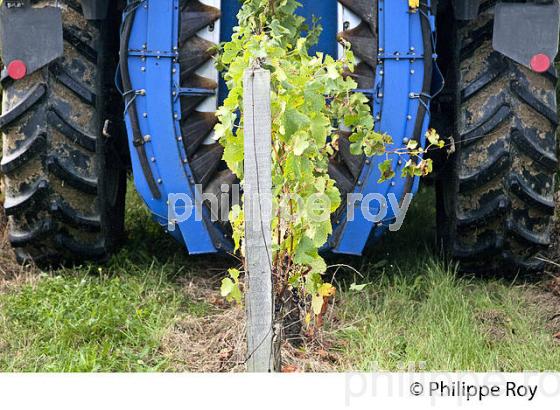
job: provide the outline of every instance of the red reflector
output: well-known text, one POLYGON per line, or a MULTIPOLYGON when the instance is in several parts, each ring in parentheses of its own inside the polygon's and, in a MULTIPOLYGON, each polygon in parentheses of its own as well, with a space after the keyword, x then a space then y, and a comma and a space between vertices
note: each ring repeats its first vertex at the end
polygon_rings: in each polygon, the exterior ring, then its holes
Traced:
POLYGON ((14 60, 8 64, 7 68, 7 72, 10 77, 15 80, 19 80, 23 78, 24 78, 27 73, 27 68, 25 64, 22 60, 14 60))
POLYGON ((532 69, 532 70, 538 73, 543 73, 547 71, 550 67, 551 65, 551 60, 547 55, 543 54, 537 54, 532 57, 530 64, 532 69))

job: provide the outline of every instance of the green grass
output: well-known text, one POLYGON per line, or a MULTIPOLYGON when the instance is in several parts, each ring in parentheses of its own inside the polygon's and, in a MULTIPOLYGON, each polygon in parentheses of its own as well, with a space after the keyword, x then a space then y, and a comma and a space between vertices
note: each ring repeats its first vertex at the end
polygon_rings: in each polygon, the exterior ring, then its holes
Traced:
POLYGON ((480 283, 476 281, 458 280, 450 273, 437 264, 429 263, 415 272, 399 272, 395 275, 381 274, 371 278, 376 281, 365 294, 348 297, 341 317, 346 321, 358 320, 356 324, 344 328, 340 333, 340 337, 348 342, 344 352, 359 370, 377 368, 396 371, 403 370, 412 365, 420 369, 435 371, 489 371, 560 370, 560 347, 553 340, 552 333, 546 330, 544 321, 537 308, 527 303, 524 290, 499 282, 480 283))
MULTIPOLYGON (((337 315, 343 321, 335 329, 336 349, 342 358, 341 369, 368 370, 377 367, 390 370, 406 370, 410 364, 428 370, 560 370, 560 345, 554 343, 551 330, 545 327, 545 317, 529 296, 536 291, 531 285, 516 285, 496 279, 485 280, 459 277, 440 262, 431 245, 434 232, 433 197, 429 189, 417 198, 401 232, 389 234, 366 258, 350 260, 366 277, 336 276, 339 283, 368 282, 368 287, 361 293, 346 291, 340 293, 337 315)), ((201 257, 191 257, 152 222, 136 195, 131 192, 128 198, 127 224, 129 236, 126 246, 102 268, 92 265, 45 274, 34 283, 13 288, 0 295, 0 371, 163 371, 174 368, 169 355, 162 352, 162 337, 176 322, 188 317, 201 318, 215 313, 216 307, 209 301, 192 300, 183 288, 186 279, 208 275, 210 269, 226 267, 233 261, 201 257)))
POLYGON ((150 218, 136 194, 131 191, 128 197, 127 223, 130 238, 125 247, 104 266, 90 265, 43 274, 36 283, 25 285, 0 295, 0 371, 144 371, 167 370, 169 359, 160 353, 162 337, 175 320, 183 315, 199 316, 208 313, 211 305, 191 300, 182 293, 176 278, 187 277, 199 269, 197 264, 189 261, 181 247, 164 234, 150 218))
POLYGON ((163 331, 175 313, 177 301, 174 291, 167 284, 162 284, 157 272, 148 272, 144 276, 123 275, 101 278, 70 275, 52 277, 41 281, 37 286, 26 286, 17 293, 2 297, 2 324, 0 332, 5 336, 5 353, 0 356, 0 368, 4 370, 33 371, 122 371, 155 370, 165 368, 166 362, 152 353, 157 350, 163 331))
POLYGON ((456 274, 454 267, 446 268, 430 247, 433 236, 435 215, 432 207, 433 199, 430 191, 424 191, 414 204, 401 232, 389 235, 370 256, 371 263, 364 263, 361 270, 369 275, 362 280, 371 284, 361 293, 345 292, 341 316, 347 324, 339 333, 339 337, 347 343, 342 352, 358 370, 368 370, 376 368, 397 371, 412 368, 434 371, 493 371, 560 370, 560 345, 554 341, 552 330, 546 327, 546 314, 533 301, 532 295, 540 291, 537 286, 526 284, 514 284, 503 280, 466 278, 456 274))

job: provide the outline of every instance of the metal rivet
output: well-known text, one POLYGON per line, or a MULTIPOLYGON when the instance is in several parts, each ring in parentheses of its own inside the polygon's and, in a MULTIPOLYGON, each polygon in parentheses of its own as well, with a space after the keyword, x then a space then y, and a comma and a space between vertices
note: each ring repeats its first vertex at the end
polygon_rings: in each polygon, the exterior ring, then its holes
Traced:
POLYGON ((143 138, 145 142, 150 142, 151 140, 151 136, 149 135, 145 135, 144 138, 143 138))
POLYGON ((178 141, 182 141, 182 137, 178 137, 177 139, 178 141))
POLYGON ((415 98, 415 95, 412 91, 409 95, 410 98, 415 98))
POLYGON ((367 165, 371 164, 371 160, 370 159, 366 159, 365 162, 366 166, 367 165))
POLYGON ((402 165, 403 161, 399 159, 397 163, 398 165, 402 165))
POLYGON ((383 97, 383 93, 381 92, 379 92, 378 95, 379 98, 382 98, 383 97))
POLYGON ((406 120, 411 120, 412 118, 413 117, 409 114, 409 116, 408 114, 406 118, 408 119, 406 120))
POLYGON ((146 71, 146 67, 141 67, 141 71, 144 72, 146 71))
POLYGON ((181 161, 185 164, 189 163, 188 162, 188 158, 187 160, 186 158, 181 161))
POLYGON ((174 119, 178 119, 178 114, 176 113, 174 113, 174 117, 173 115, 174 119))
POLYGON ((151 162, 155 163, 156 162, 156 158, 155 157, 151 157, 151 162))
POLYGON ((360 186, 364 183, 362 181, 358 181, 357 184, 359 186, 360 186))
POLYGON ((380 72, 381 77, 382 76, 384 75, 384 71, 382 69, 380 72))
POLYGON ((412 76, 415 72, 415 71, 413 68, 411 71, 410 69, 410 74, 412 74, 412 76))
POLYGON ((173 68, 172 71, 172 73, 176 73, 177 72, 176 68, 173 68))
POLYGON ((405 144, 409 142, 409 138, 403 138, 403 143, 405 143, 405 144))
POLYGON ((161 178, 157 180, 158 184, 162 184, 162 182, 163 182, 161 178))
POLYGON ((177 94, 176 90, 175 92, 174 90, 172 93, 173 96, 176 96, 177 94))
POLYGON ((143 117, 146 118, 148 117, 148 114, 147 113, 143 113, 143 117))
POLYGON ((411 46, 410 49, 410 51, 415 51, 415 47, 411 46))

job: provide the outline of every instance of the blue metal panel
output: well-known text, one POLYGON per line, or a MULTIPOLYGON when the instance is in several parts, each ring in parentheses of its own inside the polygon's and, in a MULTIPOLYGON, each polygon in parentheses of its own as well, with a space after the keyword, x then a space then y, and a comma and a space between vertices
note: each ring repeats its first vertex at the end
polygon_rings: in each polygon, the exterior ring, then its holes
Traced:
POLYGON ((312 47, 309 51, 312 55, 317 52, 321 52, 336 57, 338 52, 337 33, 338 15, 337 11, 338 5, 338 0, 301 0, 302 8, 298 10, 298 14, 306 18, 310 26, 314 17, 319 19, 318 24, 322 25, 322 32, 319 38, 318 44, 312 47))
MULTIPOLYGON (((159 199, 154 198, 149 190, 132 143, 132 132, 129 113, 125 113, 130 145, 135 183, 138 191, 159 224, 169 230, 175 238, 184 243, 191 254, 218 252, 205 221, 196 221, 194 216, 183 222, 176 223, 168 218, 167 200, 169 194, 187 194, 190 198, 194 198, 194 181, 181 140, 179 123, 181 110, 178 95, 180 89, 178 59, 178 14, 179 0, 144 0, 135 10, 135 18, 129 45, 129 69, 133 88, 137 94, 134 101, 138 110, 141 130, 146 142, 144 147, 151 162, 151 168, 163 196, 159 199)), ((177 215, 185 210, 177 208, 177 215)))
MULTIPOLYGON (((225 42, 230 41, 233 33, 233 28, 238 25, 237 19, 237 15, 241 7, 242 1, 240 0, 221 0, 220 34, 220 41, 225 42)), ((227 96, 228 92, 227 87, 222 77, 220 76, 218 99, 218 104, 221 105, 227 96)))
MULTIPOLYGON (((379 62, 376 75, 376 87, 373 91, 374 97, 373 112, 377 122, 376 129, 391 136, 393 140, 393 148, 403 147, 414 135, 414 125, 418 114, 419 100, 418 95, 422 93, 424 73, 424 40, 422 32, 421 20, 429 16, 420 11, 410 12, 408 0, 378 0, 379 62)), ((346 215, 334 225, 334 232, 328 244, 335 253, 360 255, 368 243, 378 239, 395 219, 394 210, 388 206, 386 218, 377 223, 367 219, 356 209, 354 221, 345 221, 346 215)), ((355 191, 364 195, 380 192, 386 199, 391 193, 400 201, 406 192, 415 193, 418 188, 418 177, 411 183, 399 175, 408 157, 393 157, 393 168, 397 175, 389 181, 378 183, 380 175, 378 166, 386 158, 377 156, 367 160, 355 191)), ((429 119, 426 114, 419 141, 424 146, 429 119)), ((374 216, 378 213, 380 204, 373 200, 370 205, 370 211, 374 216)))

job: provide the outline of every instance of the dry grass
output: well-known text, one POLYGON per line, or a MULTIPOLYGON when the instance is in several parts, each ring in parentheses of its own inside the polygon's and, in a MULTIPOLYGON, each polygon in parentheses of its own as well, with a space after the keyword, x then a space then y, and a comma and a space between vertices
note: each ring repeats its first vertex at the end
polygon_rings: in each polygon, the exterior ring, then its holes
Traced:
MULTIPOLYGON (((184 298, 199 305, 208 305, 207 309, 185 315, 181 314, 166 334, 162 344, 161 353, 169 359, 172 371, 209 372, 242 372, 246 370, 245 361, 247 354, 245 336, 245 317, 243 307, 227 303, 219 295, 219 282, 221 275, 210 279, 199 278, 182 281, 181 285, 184 298)), ((285 343, 282 347, 282 372, 331 372, 339 369, 340 357, 330 349, 334 344, 334 330, 322 334, 320 339, 297 348, 285 343)))

